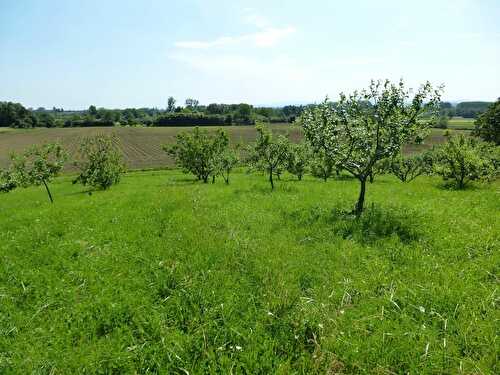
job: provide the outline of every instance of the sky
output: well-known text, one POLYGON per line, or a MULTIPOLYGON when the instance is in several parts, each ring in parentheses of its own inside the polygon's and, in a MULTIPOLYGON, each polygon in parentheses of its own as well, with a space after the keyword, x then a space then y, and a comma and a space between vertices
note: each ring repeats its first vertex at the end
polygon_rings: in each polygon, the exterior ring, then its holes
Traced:
POLYGON ((452 101, 475 100, 494 101, 500 94, 500 0, 350 0, 280 0, 227 1, 223 0, 80 0, 0 0, 0 101, 15 101, 29 107, 80 109, 93 105, 109 108, 144 107, 165 108, 169 96, 174 96, 181 105, 187 97, 198 99, 201 104, 246 102, 256 105, 277 105, 319 102, 327 95, 334 100, 339 93, 367 87, 371 79, 404 79, 411 88, 429 80, 433 85, 445 84, 443 99, 452 101))

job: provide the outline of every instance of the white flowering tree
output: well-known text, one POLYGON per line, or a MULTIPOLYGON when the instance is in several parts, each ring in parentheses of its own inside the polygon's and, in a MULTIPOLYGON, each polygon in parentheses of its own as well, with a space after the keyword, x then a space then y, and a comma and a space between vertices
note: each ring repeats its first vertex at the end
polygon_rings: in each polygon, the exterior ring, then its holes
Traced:
POLYGON ((360 216, 364 207, 366 183, 377 161, 397 155, 404 144, 419 139, 434 120, 438 112, 441 88, 435 89, 427 82, 414 93, 405 87, 403 81, 396 83, 386 81, 372 81, 368 89, 357 91, 349 95, 340 94, 340 101, 336 103, 329 102, 328 98, 320 104, 305 110, 299 120, 303 127, 305 137, 317 152, 324 151, 328 157, 358 179, 360 183, 359 197, 354 209, 355 216, 360 216))

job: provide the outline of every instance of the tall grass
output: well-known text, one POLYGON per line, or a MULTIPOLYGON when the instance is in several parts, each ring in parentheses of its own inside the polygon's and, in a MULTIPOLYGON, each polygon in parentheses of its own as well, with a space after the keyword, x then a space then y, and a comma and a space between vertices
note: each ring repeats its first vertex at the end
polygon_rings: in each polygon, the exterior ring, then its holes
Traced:
POLYGON ((360 221, 346 214, 355 202, 358 187, 355 180, 345 179, 324 182, 307 177, 302 183, 285 176, 272 194, 264 176, 237 173, 230 184, 199 184, 176 171, 131 173, 124 177, 121 184, 106 192, 95 192, 90 196, 79 186, 71 185, 70 178, 60 178, 52 187, 59 200, 50 206, 42 189, 31 188, 0 195, 0 374, 129 373, 498 373, 498 294, 500 205, 497 184, 466 191, 447 191, 438 187, 438 179, 422 178, 405 185, 385 176, 368 186, 368 211, 360 221))

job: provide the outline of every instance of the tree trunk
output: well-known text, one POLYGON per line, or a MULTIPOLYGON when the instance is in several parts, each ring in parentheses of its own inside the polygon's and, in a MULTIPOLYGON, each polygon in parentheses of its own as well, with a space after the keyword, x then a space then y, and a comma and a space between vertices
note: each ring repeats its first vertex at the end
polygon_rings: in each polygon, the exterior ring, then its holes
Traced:
POLYGON ((203 183, 208 183, 208 177, 210 176, 206 175, 208 176, 203 176, 203 183))
POLYGON ((215 175, 213 175, 212 178, 212 184, 216 183, 215 182, 215 175))
POLYGON ((465 176, 462 174, 461 174, 458 186, 460 188, 458 189, 463 189, 465 184, 464 185, 464 180, 465 176))
POLYGON ((374 176, 372 171, 369 175, 369 179, 370 183, 373 183, 374 181, 374 176))
POLYGON ((48 194, 49 198, 51 202, 52 204, 53 202, 53 198, 47 184, 46 184, 45 180, 42 180, 43 183, 45 187, 48 194))
POLYGON ((271 185, 272 190, 274 190, 273 172, 272 169, 269 174, 269 181, 271 185))
POLYGON ((366 177, 362 177, 364 178, 360 178, 360 181, 361 185, 359 197, 356 205, 355 210, 356 217, 358 217, 359 218, 362 213, 364 208, 364 204, 366 188, 366 177))

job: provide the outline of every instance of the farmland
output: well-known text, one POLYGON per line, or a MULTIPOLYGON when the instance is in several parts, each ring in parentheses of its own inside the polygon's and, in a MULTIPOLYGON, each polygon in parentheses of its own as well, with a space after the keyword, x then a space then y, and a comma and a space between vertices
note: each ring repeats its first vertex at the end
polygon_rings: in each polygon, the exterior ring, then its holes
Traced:
MULTIPOLYGON (((123 152, 126 164, 129 169, 138 169, 161 168, 173 166, 173 161, 162 149, 162 145, 174 143, 177 132, 193 129, 189 127, 97 127, 95 128, 78 128, 48 129, 42 128, 23 130, 4 128, 0 128, 0 168, 8 165, 10 152, 20 152, 33 144, 40 144, 48 142, 60 142, 70 153, 73 157, 77 154, 78 147, 83 137, 98 134, 116 134, 123 152)), ((229 126, 223 127, 228 133, 233 145, 238 143, 247 144, 255 139, 256 134, 254 126, 229 126)), ((432 129, 427 141, 422 145, 408 145, 407 152, 417 152, 434 144, 442 143, 446 139, 443 135, 446 130, 438 129, 432 129)), ((269 126, 274 132, 284 134, 289 133, 291 139, 296 141, 301 138, 301 131, 299 127, 288 124, 277 124, 269 126)), ((219 127, 203 127, 213 131, 219 127)))
POLYGON ((474 129, 474 124, 475 120, 470 118, 452 117, 448 122, 448 128, 452 129, 463 130, 470 130, 474 129))
POLYGON ((358 192, 358 183, 346 176, 325 183, 309 177, 300 182, 284 175, 272 194, 264 176, 236 173, 231 184, 201 184, 177 171, 131 172, 111 191, 91 193, 64 176, 52 184, 56 202, 51 206, 42 188, 19 189, 0 197, 0 323, 0 373, 230 373, 498 373, 498 282, 500 218, 499 183, 458 192, 444 189, 437 178, 422 177, 407 185, 389 176, 382 176, 369 186, 369 208, 363 220, 357 222, 341 213, 350 207, 358 192))

